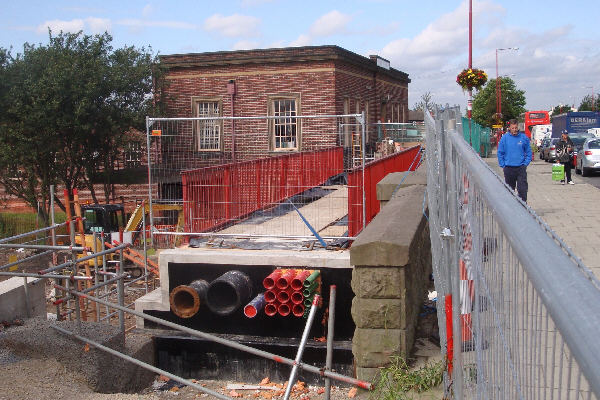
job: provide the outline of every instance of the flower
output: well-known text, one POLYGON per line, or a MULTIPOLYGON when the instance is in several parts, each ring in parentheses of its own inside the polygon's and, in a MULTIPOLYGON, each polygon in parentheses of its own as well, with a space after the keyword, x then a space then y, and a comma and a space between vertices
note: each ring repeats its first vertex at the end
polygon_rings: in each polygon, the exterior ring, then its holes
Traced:
POLYGON ((457 84, 465 90, 480 89, 487 81, 487 74, 482 70, 471 68, 465 69, 459 73, 456 79, 457 84))

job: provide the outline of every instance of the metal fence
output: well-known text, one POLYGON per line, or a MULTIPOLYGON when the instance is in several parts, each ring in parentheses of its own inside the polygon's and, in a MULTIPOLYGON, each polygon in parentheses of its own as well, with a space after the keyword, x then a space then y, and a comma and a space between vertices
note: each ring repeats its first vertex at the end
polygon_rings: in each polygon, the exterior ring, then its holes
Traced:
POLYGON ((438 110, 435 120, 426 114, 428 184, 427 191, 435 283, 439 302, 438 315, 442 348, 448 362, 444 385, 448 398, 522 399, 596 399, 600 396, 600 289, 595 278, 587 274, 572 256, 525 203, 521 202, 466 143, 456 123, 461 113, 438 110))
MULTIPOLYGON (((224 236, 274 238, 312 238, 311 227, 323 237, 338 238, 346 236, 349 223, 348 202, 348 187, 344 171, 364 165, 366 159, 374 155, 375 143, 366 140, 363 114, 346 115, 223 117, 174 118, 147 118, 149 192, 151 213, 149 222, 154 237, 192 234, 202 236, 224 236)), ((176 241, 170 240, 166 245, 174 245, 176 241)))

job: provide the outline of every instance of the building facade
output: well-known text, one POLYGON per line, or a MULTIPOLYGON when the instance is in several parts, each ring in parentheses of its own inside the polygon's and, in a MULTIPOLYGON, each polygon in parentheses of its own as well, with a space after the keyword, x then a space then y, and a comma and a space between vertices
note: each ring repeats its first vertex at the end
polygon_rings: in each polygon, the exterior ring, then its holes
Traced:
MULTIPOLYGON (((408 118, 408 75, 391 67, 389 61, 377 56, 364 57, 336 46, 311 46, 290 48, 170 55, 160 56, 160 63, 166 72, 162 100, 168 117, 278 117, 247 120, 207 120, 194 122, 187 142, 179 144, 178 157, 187 159, 189 167, 259 158, 289 152, 308 151, 339 145, 350 147, 353 141, 352 136, 359 131, 354 118, 294 118, 298 116, 355 114, 364 112, 367 124, 379 122, 406 122, 408 118)), ((374 148, 376 138, 375 129, 369 128, 367 132, 367 146, 374 148)))

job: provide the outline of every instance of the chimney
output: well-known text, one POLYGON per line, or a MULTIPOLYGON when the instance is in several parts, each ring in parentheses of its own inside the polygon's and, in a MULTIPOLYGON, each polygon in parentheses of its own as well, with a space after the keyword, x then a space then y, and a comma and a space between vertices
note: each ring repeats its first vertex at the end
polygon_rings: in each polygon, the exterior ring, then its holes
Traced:
POLYGON ((376 63, 376 65, 385 69, 388 70, 390 69, 390 61, 381 57, 377 55, 370 55, 369 58, 376 63))

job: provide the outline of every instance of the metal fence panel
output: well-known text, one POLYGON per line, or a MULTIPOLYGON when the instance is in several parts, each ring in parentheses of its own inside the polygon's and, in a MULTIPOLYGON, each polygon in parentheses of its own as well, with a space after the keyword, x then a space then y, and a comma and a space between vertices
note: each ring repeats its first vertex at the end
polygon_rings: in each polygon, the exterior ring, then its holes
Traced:
MULTIPOLYGON (((366 159, 373 157, 374 143, 366 143, 364 117, 360 114, 347 115, 226 117, 173 118, 147 118, 149 195, 152 212, 149 225, 158 247, 171 247, 180 243, 174 236, 189 233, 201 235, 273 238, 313 238, 310 229, 296 211, 300 211, 311 226, 323 237, 339 238, 344 237, 349 226, 364 219, 348 210, 348 190, 363 190, 362 179, 349 185, 343 172, 355 167, 363 168, 366 159), (219 135, 223 131, 235 132, 235 137, 219 135)), ((358 200, 362 208, 364 195, 358 200)))
POLYGON ((437 113, 437 120, 426 114, 429 217, 435 282, 439 300, 438 314, 443 351, 449 362, 445 382, 446 394, 453 398, 518 399, 586 399, 599 398, 600 391, 600 290, 564 247, 526 204, 522 203, 475 153, 463 139, 460 125, 455 124, 460 110, 445 110, 437 113))

